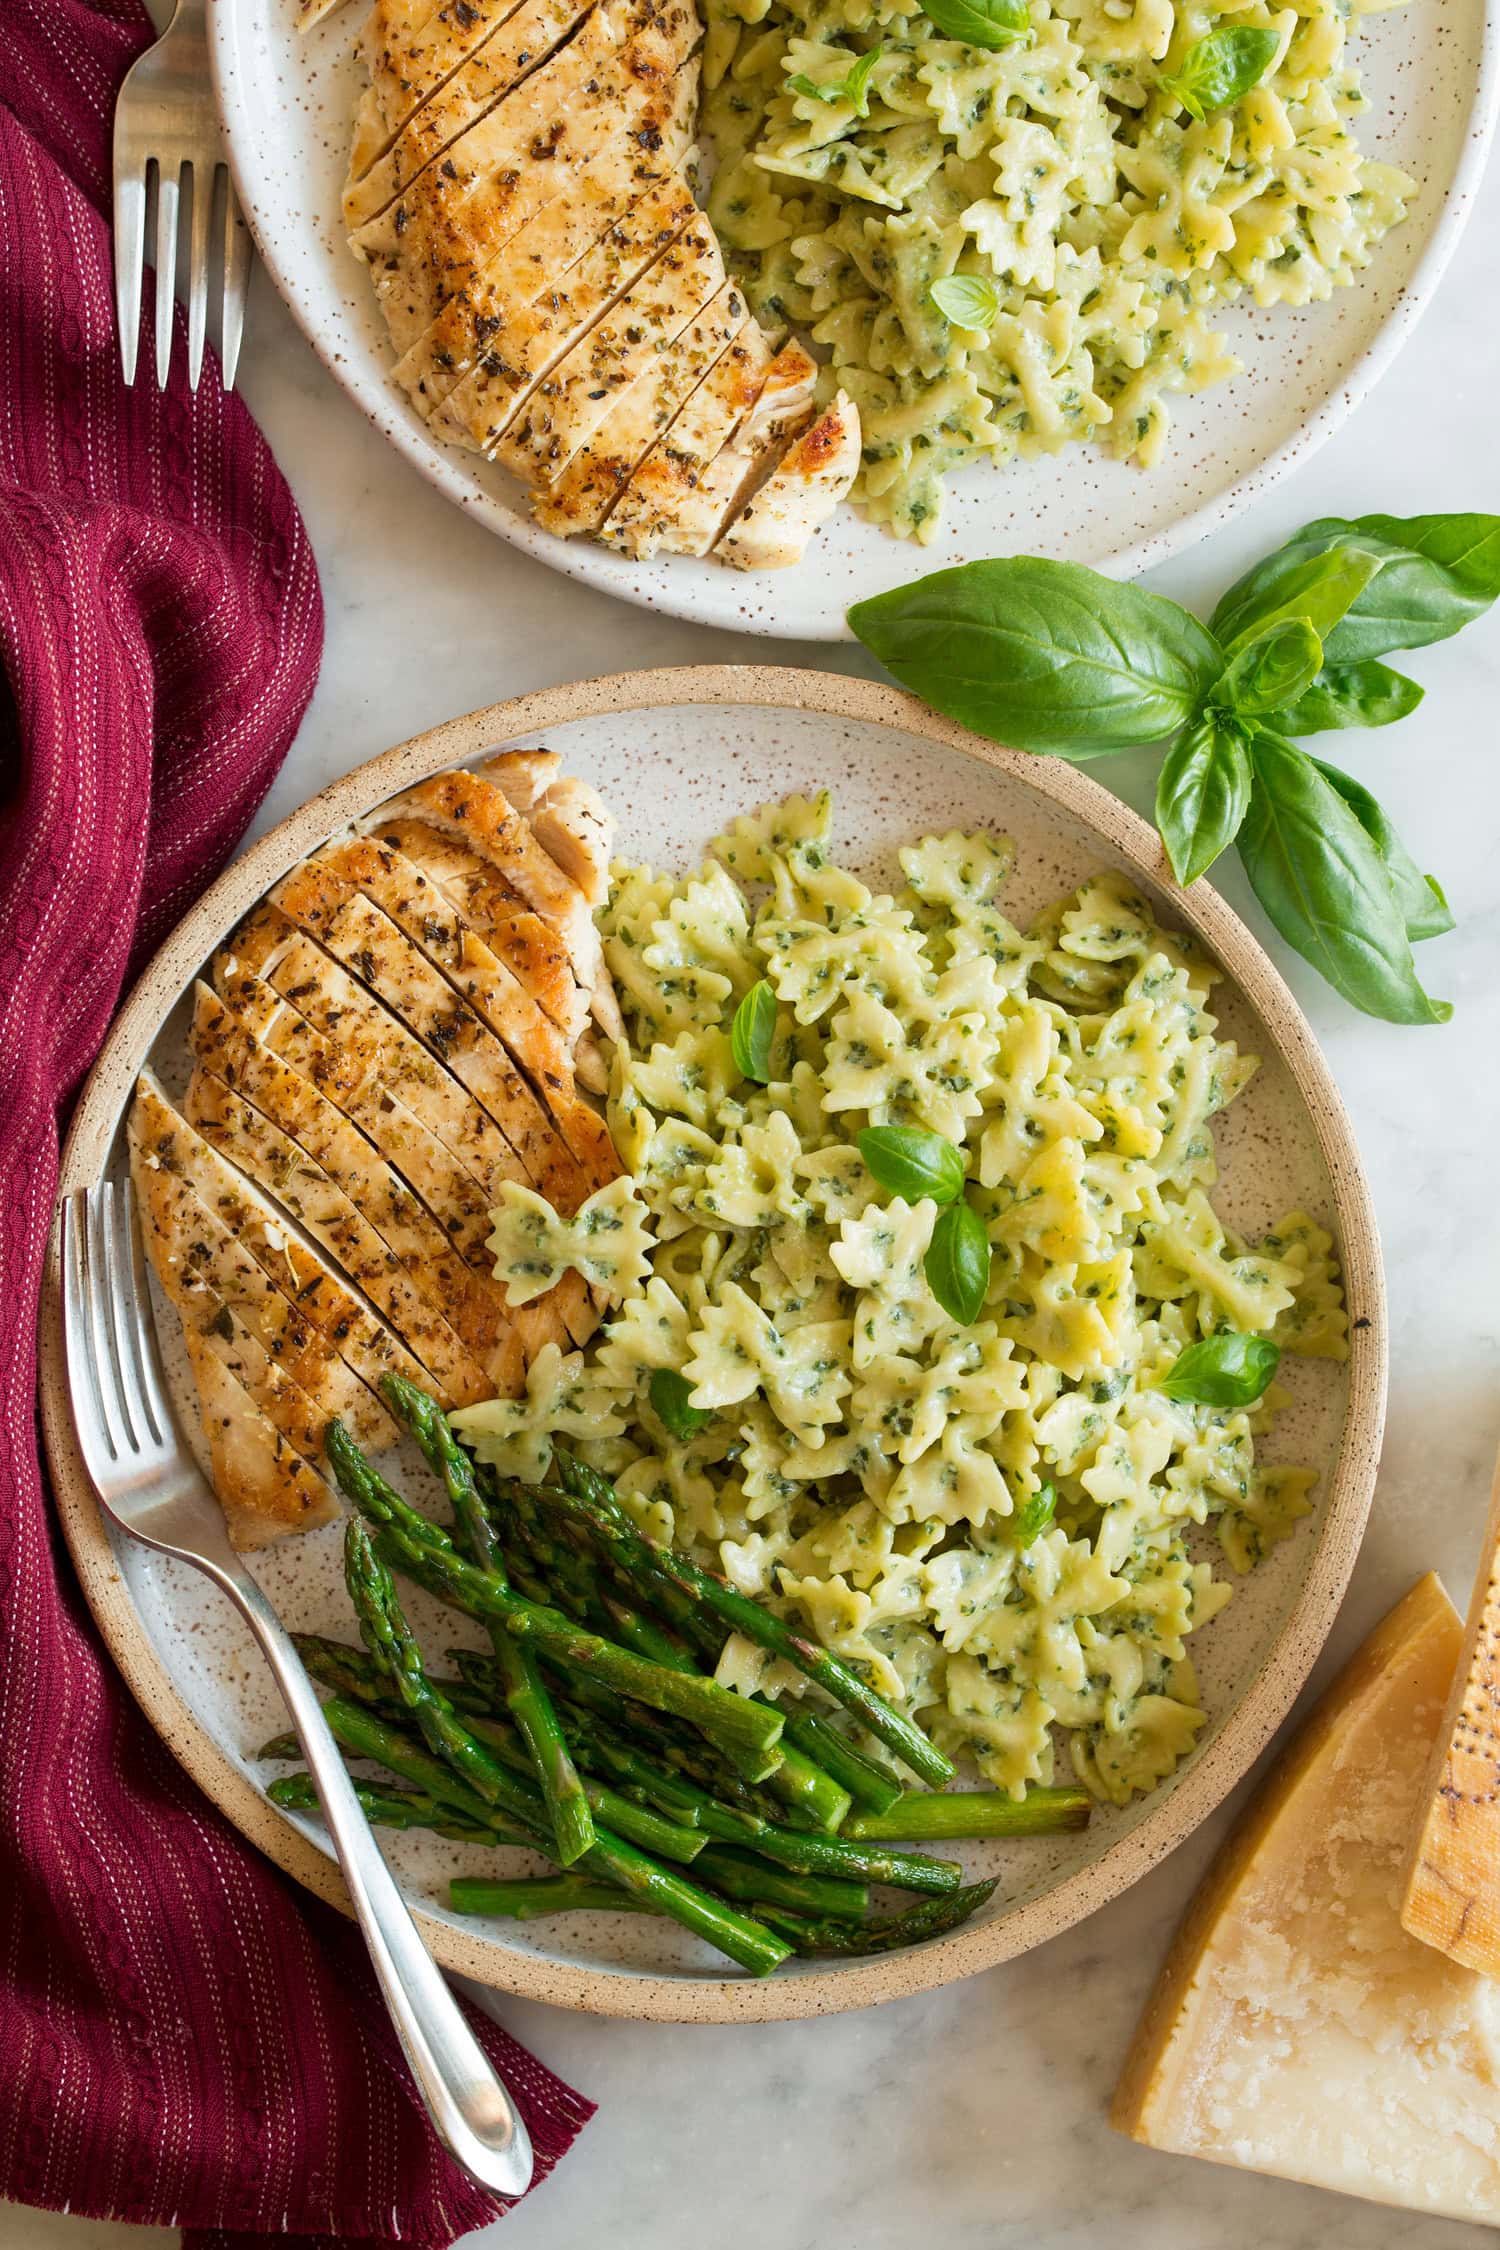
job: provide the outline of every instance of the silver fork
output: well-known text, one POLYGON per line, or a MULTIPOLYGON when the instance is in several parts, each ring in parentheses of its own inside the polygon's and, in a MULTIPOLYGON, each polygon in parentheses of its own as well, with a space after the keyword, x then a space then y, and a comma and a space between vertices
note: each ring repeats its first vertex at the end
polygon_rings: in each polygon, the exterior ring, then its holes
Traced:
POLYGON ((234 1603, 262 1646, 292 1718, 385 2000, 435 2129, 454 2157, 482 2186, 505 2196, 519 2196, 530 2183, 534 2161, 526 2127, 465 2022, 441 1974, 426 1950, 362 1811, 315 1692, 291 1641, 263 1592, 229 1544, 221 1511, 176 1430, 163 1377, 130 1187, 104 1182, 66 1198, 61 1214, 65 1342, 71 1400, 83 1460, 106 1512, 120 1528, 152 1548, 201 1569, 234 1603))
POLYGON ((225 162, 210 80, 204 0, 180 0, 163 35, 130 68, 117 95, 113 145, 115 294, 123 377, 127 387, 135 381, 144 263, 149 254, 155 267, 155 355, 158 386, 166 387, 172 350, 180 189, 185 182, 190 203, 188 277, 188 358, 190 387, 198 386, 206 332, 214 207, 222 201, 220 363, 224 390, 233 388, 241 341, 250 263, 250 239, 225 162), (155 177, 154 246, 148 246, 149 186, 155 177))

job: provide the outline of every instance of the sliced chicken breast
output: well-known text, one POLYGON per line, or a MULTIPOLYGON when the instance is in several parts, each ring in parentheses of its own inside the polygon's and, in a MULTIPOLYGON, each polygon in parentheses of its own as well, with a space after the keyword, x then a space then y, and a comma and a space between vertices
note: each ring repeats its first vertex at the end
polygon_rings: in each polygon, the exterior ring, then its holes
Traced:
POLYGON ((332 1520, 340 1513, 336 1495, 273 1424, 229 1366, 191 1328, 184 1331, 189 1362, 201 1406, 214 1488, 226 1518, 231 1544, 243 1551, 259 1548, 289 1534, 309 1530, 332 1520))
POLYGON ((603 542, 640 559, 650 559, 676 525, 682 552, 706 552, 722 511, 715 506, 703 548, 693 547, 694 495, 764 389, 774 356, 757 324, 751 322, 736 338, 635 472, 599 531, 603 542))
POLYGON ((608 897, 615 838, 615 820, 598 791, 577 777, 561 774, 559 760, 545 776, 537 761, 557 757, 554 753, 506 751, 481 759, 478 771, 493 780, 531 828, 540 845, 579 889, 592 909, 601 906, 608 897))
MULTIPOLYGON (((127 1127, 132 1177, 145 1247, 159 1281, 185 1326, 196 1327, 209 1347, 230 1360, 266 1411, 271 1412, 267 1366, 286 1378, 304 1426, 310 1416, 314 1434, 310 1460, 321 1456, 321 1430, 332 1417, 344 1419, 360 1444, 382 1451, 398 1441, 398 1431, 385 1409, 329 1341, 280 1290, 188 1183, 183 1158, 186 1142, 200 1138, 169 1106, 151 1081, 140 1086, 127 1127)), ((273 1412, 270 1417, 297 1443, 295 1432, 273 1412)))
POLYGON ((589 991, 594 1016, 605 1036, 618 1041, 624 1033, 589 907, 581 891, 554 863, 496 785, 480 776, 451 773, 433 776, 396 799, 386 810, 394 816, 408 815, 452 837, 490 865, 561 938, 568 948, 577 982, 589 991))
POLYGON ((568 364, 668 254, 695 217, 693 198, 681 179, 670 174, 660 179, 613 224, 571 271, 496 334, 476 364, 429 418, 435 428, 504 461, 507 434, 538 395, 546 397, 559 365, 568 364))
POLYGON ((628 110, 594 151, 560 170, 558 191, 516 235, 448 300, 434 322, 397 363, 394 375, 421 412, 429 417, 476 366, 495 339, 502 339, 500 357, 514 356, 510 340, 514 331, 530 338, 528 319, 540 300, 567 286, 578 264, 641 198, 680 172, 690 144, 696 100, 697 70, 688 65, 665 91, 642 96, 643 112, 628 110))
POLYGON ((430 418, 435 428, 493 455, 518 416, 557 367, 653 268, 693 219, 695 205, 683 182, 669 173, 640 197, 563 278, 508 324, 430 418))
POLYGON ((830 406, 792 443, 770 475, 731 520, 711 551, 720 559, 741 570, 781 569, 799 563, 809 538, 848 492, 861 464, 860 428, 857 413, 844 392, 838 392, 830 406))
POLYGON ((688 326, 660 343, 655 358, 619 398, 566 470, 533 504, 534 516, 547 530, 566 538, 597 530, 651 446, 672 421, 680 407, 750 318, 747 304, 735 285, 727 281, 688 326))
MULTIPOLYGON (((147 1072, 139 1078, 129 1127, 144 1164, 181 1178, 209 1215, 253 1262, 296 1316, 289 1350, 304 1324, 333 1348, 373 1396, 366 1406, 351 1400, 345 1418, 367 1431, 373 1443, 395 1443, 394 1426, 378 1407, 379 1420, 369 1420, 381 1377, 392 1371, 416 1382, 432 1381, 428 1373, 337 1273, 286 1224, 285 1216, 168 1102, 158 1082, 147 1072)), ((247 1307, 253 1295, 249 1282, 235 1302, 247 1307)))
POLYGON ((729 517, 745 503, 779 460, 797 432, 811 420, 818 367, 804 348, 793 340, 776 355, 757 400, 732 436, 702 475, 691 495, 681 502, 659 541, 660 551, 708 554, 729 517))
POLYGON ((445 0, 445 4, 412 9, 377 0, 366 19, 360 51, 370 79, 357 108, 350 163, 350 178, 360 178, 386 152, 409 117, 515 13, 522 0, 445 0))
POLYGON ((571 1061, 556 1031, 522 989, 503 958, 490 949, 430 880, 384 840, 363 836, 326 849, 317 859, 379 906, 473 1006, 504 1045, 540 1098, 536 1132, 527 1145, 527 1166, 538 1191, 559 1211, 570 1215, 593 1189, 618 1176, 619 1166, 604 1120, 573 1094, 571 1061))
POLYGON ((521 413, 491 450, 493 456, 534 488, 555 485, 607 416, 618 397, 645 374, 661 353, 668 352, 726 280, 722 257, 712 225, 705 215, 697 212, 665 252, 540 383, 521 413))
MULTIPOLYGON (((197 985, 190 1045, 199 1064, 254 1108, 334 1185, 405 1271, 430 1320, 419 1344, 404 1322, 399 1324, 409 1344, 427 1364, 429 1345, 445 1350, 445 1332, 463 1349, 449 1353, 456 1374, 480 1370, 493 1395, 511 1395, 523 1372, 519 1343, 498 1290, 486 1291, 450 1246, 429 1211, 365 1138, 307 1081, 255 1041, 206 986, 197 985)), ((264 1178, 264 1167, 241 1157, 194 1111, 192 1121, 292 1207, 289 1197, 264 1178)))
POLYGON ((412 113, 391 145, 361 177, 351 177, 343 198, 344 223, 351 234, 381 212, 457 139, 528 78, 570 36, 592 7, 594 0, 523 0, 523 5, 412 113))
POLYGON ((576 981, 566 943, 527 904, 495 868, 454 837, 443 835, 427 823, 383 812, 370 821, 366 830, 421 870, 507 964, 519 983, 561 1035, 567 1050, 574 1051, 589 1013, 589 995, 576 981))

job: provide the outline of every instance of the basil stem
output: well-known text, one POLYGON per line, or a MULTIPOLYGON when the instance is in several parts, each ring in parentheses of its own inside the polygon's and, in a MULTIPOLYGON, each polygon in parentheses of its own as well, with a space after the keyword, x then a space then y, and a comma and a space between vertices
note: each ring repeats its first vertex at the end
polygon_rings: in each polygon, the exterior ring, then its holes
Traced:
POLYGON ((1177 882, 1185 888, 1209 868, 1237 834, 1249 802, 1251 779, 1250 759, 1242 731, 1211 711, 1183 732, 1165 756, 1158 775, 1155 815, 1177 882))
POLYGON ((675 1369, 657 1368, 652 1373, 647 1387, 650 1404, 657 1417, 671 1436, 685 1442, 703 1429, 713 1418, 710 1410, 696 1408, 690 1403, 692 1386, 685 1376, 675 1369))
POLYGON ((968 1326, 977 1319, 988 1290, 991 1255, 990 1243, 983 1221, 968 1203, 961 1201, 951 1204, 938 1215, 924 1261, 924 1273, 929 1287, 941 1308, 957 1323, 968 1326))
POLYGON ((1186 1347, 1157 1388, 1166 1398, 1223 1409, 1241 1408, 1252 1404, 1265 1393, 1279 1366, 1280 1348, 1266 1337, 1225 1330, 1186 1347))
POLYGON ((775 1030, 777 1004, 774 990, 768 981, 762 980, 750 988, 736 1010, 731 1027, 731 1049, 734 1062, 742 1077, 764 1084, 769 1081, 772 1048, 775 1030))
POLYGON ((926 1197, 941 1206, 951 1203, 962 1193, 966 1166, 963 1152, 943 1136, 918 1128, 880 1126, 864 1128, 856 1137, 860 1155, 878 1186, 912 1204, 926 1197))

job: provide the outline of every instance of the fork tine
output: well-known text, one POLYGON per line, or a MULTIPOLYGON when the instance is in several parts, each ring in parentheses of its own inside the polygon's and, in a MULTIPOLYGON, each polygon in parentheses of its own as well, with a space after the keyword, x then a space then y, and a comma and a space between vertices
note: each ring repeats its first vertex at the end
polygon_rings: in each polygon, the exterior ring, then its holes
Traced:
POLYGON ((63 1205, 61 1246, 64 1295, 64 1335, 70 1390, 78 1408, 77 1421, 81 1448, 87 1461, 91 1442, 104 1426, 97 1369, 94 1361, 88 1303, 86 1260, 85 1200, 81 1193, 73 1193, 63 1205))
POLYGON ((109 1184, 105 1182, 88 1189, 85 1200, 85 1303, 100 1419, 113 1459, 121 1461, 130 1450, 119 1390, 118 1363, 110 1314, 107 1241, 109 1184))
POLYGON ((158 161, 155 261, 156 275, 155 326, 156 373, 159 389, 167 388, 173 341, 180 168, 169 177, 163 163, 158 161))
POLYGON ((195 164, 187 168, 191 210, 188 273, 188 363, 190 389, 196 391, 200 378, 205 338, 209 280, 211 222, 214 187, 214 170, 208 166, 195 164))
POLYGON ((161 1444, 167 1442, 173 1427, 157 1354, 156 1339, 139 1231, 135 1221, 132 1187, 127 1180, 116 1189, 113 1204, 111 1299, 116 1308, 116 1323, 121 1345, 121 1365, 129 1410, 139 1432, 161 1444))
POLYGON ((147 188, 143 172, 125 176, 117 163, 114 184, 114 272, 116 312, 123 384, 128 387, 134 384, 137 362, 141 311, 147 188))
POLYGON ((226 166, 221 166, 225 194, 224 281, 220 358, 222 386, 227 391, 234 387, 242 336, 251 257, 250 236, 240 208, 232 177, 226 166))

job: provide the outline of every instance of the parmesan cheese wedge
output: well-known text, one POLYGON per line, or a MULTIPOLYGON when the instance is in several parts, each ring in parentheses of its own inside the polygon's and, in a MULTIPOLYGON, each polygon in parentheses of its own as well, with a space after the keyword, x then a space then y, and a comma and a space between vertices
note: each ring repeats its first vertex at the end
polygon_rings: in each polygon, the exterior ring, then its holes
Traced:
POLYGON ((1420 1797, 1401 1918, 1406 1931, 1471 1969, 1500 1978, 1500 1468, 1497 1464, 1489 1516, 1461 1654, 1420 1797))
POLYGON ((1265 1781, 1192 1902, 1140 2024, 1111 2108, 1115 2127, 1148 2145, 1429 2213, 1491 2224, 1500 2223, 1500 1988, 1410 1937, 1400 1923, 1401 1878, 1409 1830, 1461 1647, 1461 1624, 1438 1580, 1429 1574, 1375 1629, 1265 1781))

